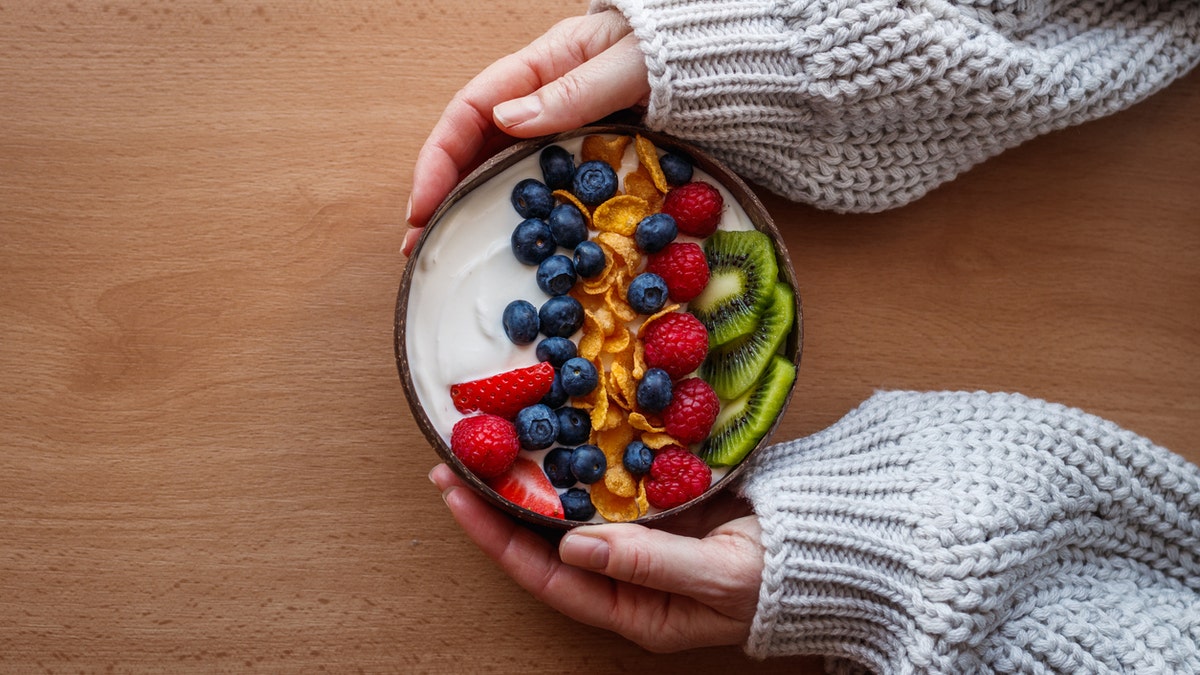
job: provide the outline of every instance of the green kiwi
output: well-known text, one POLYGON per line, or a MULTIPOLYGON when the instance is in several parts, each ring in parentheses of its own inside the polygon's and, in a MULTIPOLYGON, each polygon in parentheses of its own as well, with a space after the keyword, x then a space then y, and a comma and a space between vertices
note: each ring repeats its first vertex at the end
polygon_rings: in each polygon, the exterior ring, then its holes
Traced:
POLYGON ((771 298, 778 274, 778 267, 772 242, 768 236, 758 231, 718 231, 707 239, 704 246, 710 269, 710 280, 703 292, 689 303, 689 311, 703 323, 709 332, 711 346, 721 345, 754 330, 758 323, 758 316, 771 298))
POLYGON ((772 426, 782 409, 796 375, 795 366, 785 358, 774 354, 762 376, 749 390, 735 400, 723 404, 708 438, 697 453, 708 464, 715 467, 735 465, 743 459, 759 442, 772 426))
POLYGON ((771 358, 784 342, 792 328, 795 316, 794 295, 787 285, 777 281, 772 288, 770 300, 758 318, 755 328, 748 334, 734 339, 711 350, 700 368, 699 375, 708 382, 721 399, 729 400, 737 398, 755 383, 766 368, 771 358))

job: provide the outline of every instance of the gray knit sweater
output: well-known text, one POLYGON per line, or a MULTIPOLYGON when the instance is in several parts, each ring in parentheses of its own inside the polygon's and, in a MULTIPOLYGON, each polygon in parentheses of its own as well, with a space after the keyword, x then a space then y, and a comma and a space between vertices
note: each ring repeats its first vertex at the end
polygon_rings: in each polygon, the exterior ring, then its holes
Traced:
POLYGON ((1143 99, 1192 67, 1200 60, 1200 0, 592 0, 592 11, 614 7, 626 15, 644 52, 652 89, 645 124, 705 146, 739 173, 787 197, 837 211, 877 211, 907 203, 985 159, 1040 134, 1107 115, 1143 99))
POLYGON ((746 651, 755 656, 817 654, 829 656, 830 672, 853 672, 863 667, 879 673, 1094 672, 1200 673, 1200 469, 1147 440, 1083 411, 1011 394, 880 392, 830 428, 811 437, 768 447, 747 471, 743 490, 761 519, 766 556, 759 605, 746 651))

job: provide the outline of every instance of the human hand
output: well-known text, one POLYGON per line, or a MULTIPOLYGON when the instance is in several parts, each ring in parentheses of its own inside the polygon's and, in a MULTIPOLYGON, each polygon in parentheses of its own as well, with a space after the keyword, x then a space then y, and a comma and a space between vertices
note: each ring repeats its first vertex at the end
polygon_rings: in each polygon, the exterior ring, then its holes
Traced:
MULTIPOLYGON (((643 101, 650 91, 644 58, 625 18, 617 11, 611 10, 563 20, 525 48, 501 59, 486 68, 453 97, 418 154, 406 218, 414 228, 423 227, 440 202, 481 155, 497 150, 514 136, 524 138, 560 132, 576 128, 643 101)), ((410 255, 420 229, 411 229, 406 234, 402 252, 410 255)))
POLYGON ((670 532, 632 524, 589 525, 567 532, 555 551, 554 545, 489 505, 462 482, 445 463, 437 465, 430 474, 455 519, 471 539, 509 575, 537 599, 576 621, 614 631, 653 652, 673 652, 696 647, 745 644, 756 609, 764 556, 757 517, 751 514, 748 504, 725 492, 682 514, 670 532))

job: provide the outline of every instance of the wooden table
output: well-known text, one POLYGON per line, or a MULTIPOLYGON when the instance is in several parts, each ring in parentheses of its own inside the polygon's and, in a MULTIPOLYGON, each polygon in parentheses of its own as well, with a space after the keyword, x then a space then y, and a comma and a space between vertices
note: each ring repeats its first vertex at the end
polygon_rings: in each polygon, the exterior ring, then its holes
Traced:
MULTIPOLYGON (((483 15, 465 0, 329 3, 307 1, 27 2, 0 5, 0 654, 0 671, 314 671, 682 673, 816 670, 817 660, 750 662, 735 647, 661 656, 558 616, 520 591, 463 537, 425 476, 436 457, 409 415, 392 356, 392 309, 402 269, 403 212, 415 153, 446 102, 473 73, 585 4, 504 0, 483 15)), ((779 433, 785 438, 819 431, 878 388, 1014 390, 1086 408, 1200 461, 1200 72, 1113 118, 1038 139, 988 162, 910 207, 874 216, 838 216, 767 197, 794 257, 806 311, 806 342, 798 392, 779 433)))

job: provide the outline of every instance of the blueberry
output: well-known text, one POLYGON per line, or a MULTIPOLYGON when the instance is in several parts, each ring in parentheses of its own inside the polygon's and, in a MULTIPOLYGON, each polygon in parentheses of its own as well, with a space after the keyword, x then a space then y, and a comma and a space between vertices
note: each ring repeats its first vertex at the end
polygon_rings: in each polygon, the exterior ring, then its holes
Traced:
POLYGON ((535 350, 538 360, 548 362, 556 369, 560 368, 569 359, 577 356, 577 347, 574 342, 564 337, 548 337, 539 342, 535 350))
POLYGON ((566 404, 569 398, 562 386, 561 376, 557 372, 552 381, 550 389, 543 397, 540 402, 548 407, 552 409, 556 409, 566 404))
POLYGON ((570 463, 571 472, 580 483, 591 484, 602 478, 607 468, 607 460, 605 454, 595 445, 586 444, 577 447, 571 454, 570 463))
POLYGON ((564 391, 570 396, 576 397, 586 395, 595 389, 599 381, 599 377, 596 367, 590 360, 580 357, 575 357, 565 362, 560 371, 564 391))
POLYGON ((574 251, 574 262, 577 275, 582 278, 594 278, 603 272, 606 264, 606 257, 602 249, 597 243, 590 241, 585 241, 577 245, 574 251))
POLYGON ((642 442, 636 440, 629 443, 626 447, 624 452, 622 461, 625 469, 636 476, 644 474, 649 471, 653 458, 653 453, 651 449, 642 442))
POLYGON ((543 149, 539 157, 539 163, 545 184, 552 190, 562 189, 566 190, 570 189, 575 170, 574 157, 566 149, 556 145, 551 145, 543 149))
POLYGON ((508 304, 503 312, 502 321, 505 332, 508 337, 514 344, 523 345, 531 343, 537 337, 540 327, 538 312, 532 303, 525 300, 514 300, 508 304))
POLYGON ((564 445, 578 445, 587 441, 591 431, 591 420, 589 412, 583 409, 572 407, 561 407, 556 412, 558 417, 559 429, 558 442, 564 445))
POLYGON ((645 412, 656 413, 666 409, 672 399, 672 382, 670 376, 665 370, 658 368, 650 368, 644 374, 636 389, 636 401, 638 408, 645 412))
POLYGON ((521 217, 544 219, 548 217, 555 203, 550 187, 535 179, 529 178, 520 181, 514 187, 511 194, 511 203, 521 217))
POLYGON ((558 434, 558 426, 557 415, 548 406, 538 403, 523 409, 516 415, 515 426, 521 447, 527 450, 537 450, 545 448, 554 443, 558 434))
POLYGON ((555 254, 549 257, 540 263, 536 275, 536 280, 539 287, 550 296, 558 296, 567 294, 576 283, 577 277, 572 259, 564 255, 555 254))
POLYGON ((646 272, 635 277, 630 284, 627 294, 627 301, 634 310, 642 314, 651 314, 660 310, 665 304, 668 298, 668 290, 665 280, 657 274, 646 272))
POLYGON ((587 219, 575 204, 564 203, 556 206, 551 210, 547 220, 557 245, 567 249, 573 249, 579 244, 587 239, 588 235, 587 219))
POLYGON ((577 169, 574 175, 572 184, 574 193, 585 205, 596 206, 612 197, 616 192, 618 183, 616 173, 608 163, 600 160, 593 160, 581 164, 577 169))
POLYGON ((584 317, 582 305, 573 297, 565 295, 552 297, 543 304, 539 311, 539 318, 542 333, 549 337, 570 337, 582 327, 584 317))
POLYGON ((554 253, 556 246, 552 233, 548 224, 543 220, 535 218, 529 218, 520 223, 513 231, 511 239, 511 244, 514 255, 521 262, 528 265, 537 265, 554 253))
POLYGON ((674 186, 682 185, 691 181, 693 174, 693 165, 688 159, 678 154, 672 153, 668 153, 659 158, 661 168, 669 185, 674 186))
POLYGON ((663 249, 676 238, 678 231, 676 221, 671 215, 660 212, 647 216, 638 223, 635 233, 635 242, 640 249, 647 253, 655 253, 663 249))
POLYGON ((591 501, 590 494, 582 488, 571 488, 560 495, 564 513, 564 517, 569 520, 580 521, 589 521, 595 514, 595 508, 591 501))
POLYGON ((567 488, 573 486, 577 482, 571 470, 572 457, 573 453, 571 449, 562 447, 550 450, 543 459, 543 470, 555 488, 567 488))

